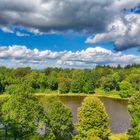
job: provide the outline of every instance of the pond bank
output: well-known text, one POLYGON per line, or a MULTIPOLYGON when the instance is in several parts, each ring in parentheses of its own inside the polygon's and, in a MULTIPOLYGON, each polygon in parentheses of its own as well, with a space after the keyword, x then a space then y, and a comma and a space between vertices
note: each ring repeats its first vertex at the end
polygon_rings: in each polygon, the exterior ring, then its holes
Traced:
POLYGON ((93 96, 106 98, 115 99, 127 101, 130 99, 128 98, 124 98, 113 96, 109 95, 111 96, 107 95, 107 96, 99 94, 92 94, 78 93, 72 93, 64 94, 52 93, 54 94, 48 93, 50 94, 46 93, 48 94, 44 93, 35 93, 36 96, 53 96, 64 97, 62 96, 69 97, 69 96, 76 97, 82 97, 93 96))
MULTIPOLYGON (((82 97, 93 96, 100 97, 113 99, 124 100, 128 101, 130 99, 128 98, 122 98, 118 96, 110 95, 106 94, 108 95, 102 94, 97 94, 99 93, 92 94, 78 93, 69 93, 65 94, 53 93, 34 93, 35 96, 56 96, 61 97, 66 96, 64 97, 70 96, 75 97, 73 96, 77 97, 81 97, 84 96, 82 97)), ((10 96, 9 94, 4 94, 6 93, 0 95, 0 99, 3 99, 10 96)))

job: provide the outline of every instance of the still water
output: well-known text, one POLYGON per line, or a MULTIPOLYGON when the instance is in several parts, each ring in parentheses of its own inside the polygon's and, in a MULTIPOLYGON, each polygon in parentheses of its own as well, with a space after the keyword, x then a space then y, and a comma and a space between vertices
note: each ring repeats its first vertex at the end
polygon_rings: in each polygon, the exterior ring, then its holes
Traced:
MULTIPOLYGON (((128 130, 130 125, 129 116, 127 110, 127 101, 116 99, 115 99, 100 97, 101 100, 105 106, 106 111, 108 114, 110 118, 109 121, 109 123, 112 133, 120 133, 128 130)), ((79 96, 81 97, 77 96, 62 96, 64 97, 60 97, 61 101, 66 105, 72 109, 73 120, 74 124, 77 120, 77 112, 78 106, 79 108, 82 102, 85 97, 86 96, 79 96)))

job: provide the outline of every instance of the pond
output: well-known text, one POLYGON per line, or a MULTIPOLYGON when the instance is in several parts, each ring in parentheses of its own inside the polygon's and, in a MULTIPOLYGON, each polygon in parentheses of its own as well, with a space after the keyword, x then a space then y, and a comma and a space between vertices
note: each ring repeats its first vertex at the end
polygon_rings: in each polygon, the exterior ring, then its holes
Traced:
MULTIPOLYGON (((127 101, 118 99, 114 99, 110 98, 100 97, 101 100, 105 106, 106 111, 108 114, 110 118, 109 121, 109 123, 111 130, 112 133, 120 133, 128 130, 130 125, 129 117, 127 109, 127 103, 128 105, 127 101)), ((73 122, 74 124, 77 120, 77 112, 78 106, 79 108, 82 102, 85 97, 86 96, 61 96, 60 98, 63 103, 72 109, 73 118, 73 122)))

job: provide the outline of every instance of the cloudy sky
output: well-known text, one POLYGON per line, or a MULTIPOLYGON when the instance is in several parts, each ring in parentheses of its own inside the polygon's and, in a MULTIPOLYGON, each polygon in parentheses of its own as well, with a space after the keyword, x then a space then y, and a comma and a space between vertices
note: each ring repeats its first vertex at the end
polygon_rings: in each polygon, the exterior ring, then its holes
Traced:
POLYGON ((98 65, 110 65, 115 66, 119 64, 123 66, 127 64, 140 64, 140 0, 11 0, 0 0, 0 65, 11 67, 15 67, 30 66, 38 69, 47 67, 80 68, 92 68, 98 65))

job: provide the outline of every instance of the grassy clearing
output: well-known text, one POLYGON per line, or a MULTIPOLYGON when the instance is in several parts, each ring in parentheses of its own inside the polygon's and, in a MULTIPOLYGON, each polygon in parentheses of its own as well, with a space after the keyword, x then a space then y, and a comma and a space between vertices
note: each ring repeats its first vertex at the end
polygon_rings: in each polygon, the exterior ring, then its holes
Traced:
POLYGON ((96 89, 95 92, 96 96, 101 97, 103 97, 115 99, 125 100, 129 100, 129 98, 124 98, 120 97, 119 92, 115 90, 107 92, 108 91, 103 91, 105 90, 98 88, 100 89, 96 89))
POLYGON ((75 93, 63 94, 55 93, 51 94, 53 93, 48 94, 42 93, 35 93, 36 96, 60 96, 58 97, 65 96, 96 96, 94 95, 90 95, 82 93, 74 94, 75 93))

